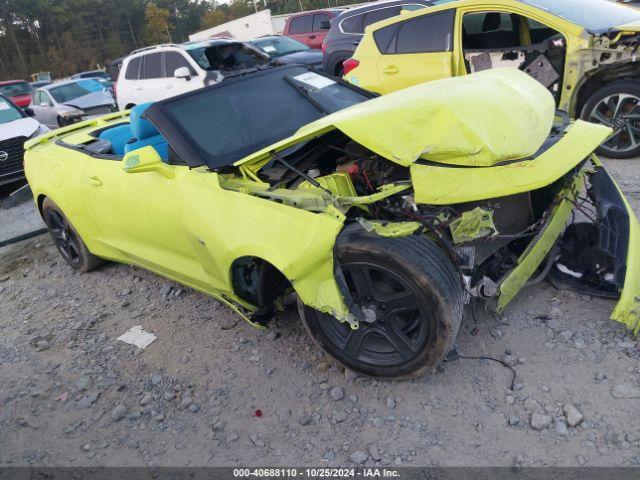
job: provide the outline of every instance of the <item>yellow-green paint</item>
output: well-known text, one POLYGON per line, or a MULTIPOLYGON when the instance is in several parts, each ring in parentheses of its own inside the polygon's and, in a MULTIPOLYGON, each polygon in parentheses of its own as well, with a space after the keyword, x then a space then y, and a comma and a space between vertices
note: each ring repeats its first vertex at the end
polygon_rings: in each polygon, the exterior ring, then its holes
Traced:
POLYGON ((408 166, 421 159, 456 165, 490 166, 500 161, 522 158, 534 154, 548 136, 554 117, 555 108, 551 94, 531 77, 515 69, 496 69, 465 77, 418 85, 361 103, 322 118, 299 129, 294 135, 235 163, 256 171, 269 161, 272 151, 281 151, 295 144, 336 129, 379 155, 403 166, 408 166), (490 90, 491 95, 479 94, 490 90))
MULTIPOLYGON (((348 81, 365 89, 384 94, 425 82, 456 76, 463 76, 468 74, 463 51, 463 16, 469 13, 489 11, 520 15, 558 31, 564 37, 566 53, 562 87, 557 107, 568 112, 574 117, 578 116, 578 97, 580 89, 594 71, 605 66, 625 62, 630 63, 636 61, 635 47, 618 45, 604 37, 593 36, 583 27, 547 12, 516 0, 461 0, 410 12, 369 25, 353 57, 360 65, 343 77, 348 81), (390 25, 408 20, 449 10, 455 10, 452 50, 439 52, 384 55, 378 50, 373 35, 375 31, 390 25)), ((617 27, 624 32, 640 32, 640 21, 617 27)), ((524 30, 522 40, 529 39, 524 45, 530 45, 530 37, 524 30)), ((520 26, 528 29, 528 21, 520 26)))
POLYGON ((411 176, 414 188, 416 202, 426 204, 443 205, 454 204, 513 195, 545 187, 564 175, 581 162, 589 157, 594 148, 611 135, 610 128, 576 120, 562 139, 534 160, 527 160, 489 168, 447 168, 434 165, 415 164, 411 166, 411 176))
POLYGON ((499 292, 496 312, 502 312, 506 306, 524 286, 545 259, 565 229, 574 209, 574 201, 585 185, 585 174, 581 172, 574 177, 572 185, 561 190, 554 201, 555 205, 550 213, 550 217, 539 234, 534 238, 518 259, 518 265, 512 270, 507 275, 499 284, 499 292))
MULTIPOLYGON (((128 121, 127 113, 116 114, 57 130, 27 143, 24 168, 36 201, 48 196, 62 209, 94 254, 112 260, 137 265, 187 285, 225 302, 246 319, 257 309, 234 294, 231 278, 232 262, 246 256, 261 258, 275 266, 291 283, 303 303, 355 325, 334 277, 334 245, 351 207, 365 208, 394 194, 412 194, 417 204, 448 205, 507 196, 548 186, 590 157, 599 144, 610 135, 610 129, 578 121, 572 125, 562 139, 535 159, 528 159, 545 139, 553 114, 548 94, 522 72, 497 70, 480 74, 474 88, 473 77, 443 81, 440 89, 424 85, 372 100, 305 125, 293 135, 237 162, 234 173, 221 174, 201 168, 163 164, 154 149, 147 147, 131 152, 122 159, 96 159, 53 141, 77 144, 92 140, 91 131, 128 121), (338 129, 373 152, 400 165, 409 166, 410 181, 387 184, 367 196, 356 196, 348 176, 335 174, 315 179, 331 193, 308 184, 296 189, 272 188, 260 179, 259 170, 271 159, 271 153, 338 129), (479 93, 491 82, 495 94, 510 102, 511 113, 495 107, 479 93), (469 117, 480 125, 475 131, 469 117), (501 161, 520 159, 503 166, 501 161), (518 140, 500 138, 500 133, 518 140)), ((632 219, 626 285, 613 317, 633 327, 637 321, 640 290, 640 229, 630 209, 632 219)), ((504 284, 504 303, 518 291, 527 272, 539 264, 548 246, 547 237, 522 257, 516 280, 504 284)), ((369 222, 377 234, 393 237, 415 234, 420 226, 415 222, 369 222)), ((565 213, 564 206, 550 228, 556 239, 565 213)))
POLYGON ((450 228, 452 239, 455 245, 461 244, 478 239, 494 236, 498 233, 493 218, 494 212, 491 210, 487 210, 477 206, 475 209, 464 212, 460 217, 451 223, 450 228))
POLYGON ((381 236, 389 238, 396 238, 403 237, 414 234, 424 226, 418 222, 388 222, 367 220, 360 218, 358 221, 366 231, 373 232, 381 236))

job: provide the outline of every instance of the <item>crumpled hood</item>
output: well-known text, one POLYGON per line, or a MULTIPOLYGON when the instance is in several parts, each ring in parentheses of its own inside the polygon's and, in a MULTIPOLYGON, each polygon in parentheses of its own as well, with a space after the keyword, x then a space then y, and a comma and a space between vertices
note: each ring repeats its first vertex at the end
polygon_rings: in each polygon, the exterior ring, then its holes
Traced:
POLYGON ((489 70, 470 75, 421 84, 376 98, 334 113, 302 127, 294 135, 241 160, 235 164, 254 163, 266 159, 273 150, 280 151, 296 143, 337 128, 357 142, 383 157, 406 167, 420 159, 455 165, 492 166, 499 162, 529 157, 537 151, 550 134, 555 114, 555 103, 553 97, 540 83, 517 69, 504 68, 489 70))
POLYGON ((75 108, 82 109, 105 105, 112 105, 114 102, 113 97, 109 94, 103 91, 87 94, 69 101, 64 104, 75 108))

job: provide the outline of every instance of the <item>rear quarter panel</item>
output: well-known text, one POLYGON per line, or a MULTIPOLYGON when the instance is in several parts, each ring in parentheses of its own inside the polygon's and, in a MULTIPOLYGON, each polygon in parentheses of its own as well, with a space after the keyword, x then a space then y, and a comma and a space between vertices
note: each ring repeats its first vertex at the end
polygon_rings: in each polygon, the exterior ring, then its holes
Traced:
POLYGON ((82 176, 88 157, 79 152, 47 142, 47 143, 34 146, 25 152, 25 173, 36 203, 39 208, 45 196, 50 198, 62 211, 79 233, 92 252, 92 239, 96 232, 82 197, 81 187, 82 183, 82 176))

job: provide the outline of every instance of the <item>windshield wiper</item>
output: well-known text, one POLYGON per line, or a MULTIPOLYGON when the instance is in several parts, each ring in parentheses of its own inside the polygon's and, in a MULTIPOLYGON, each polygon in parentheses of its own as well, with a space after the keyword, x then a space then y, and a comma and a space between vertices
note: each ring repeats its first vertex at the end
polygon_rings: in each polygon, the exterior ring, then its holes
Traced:
POLYGON ((332 113, 327 110, 316 100, 311 96, 307 89, 300 85, 296 84, 294 80, 293 80, 288 76, 283 76, 284 80, 290 85, 302 96, 310 102, 317 110, 326 115, 332 113))

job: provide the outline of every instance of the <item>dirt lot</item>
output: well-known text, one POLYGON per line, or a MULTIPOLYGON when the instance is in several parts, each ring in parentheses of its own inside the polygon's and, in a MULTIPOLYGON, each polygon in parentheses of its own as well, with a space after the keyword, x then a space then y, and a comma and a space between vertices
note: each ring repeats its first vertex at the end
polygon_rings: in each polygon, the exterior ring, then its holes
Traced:
MULTIPOLYGON (((545 284, 523 291, 500 320, 479 311, 477 335, 472 317, 467 313, 456 344, 460 355, 489 355, 513 364, 518 374, 513 392, 509 388, 511 372, 495 362, 471 360, 448 361, 436 374, 411 381, 377 381, 359 377, 334 365, 310 343, 295 313, 283 315, 264 333, 237 319, 228 309, 209 298, 137 268, 112 263, 91 274, 76 274, 61 260, 48 236, 42 236, 0 250, 0 465, 166 465, 177 466, 230 465, 339 465, 359 463, 370 465, 507 466, 640 465, 640 344, 624 327, 607 319, 614 302, 586 297, 545 284), (143 352, 115 339, 137 323, 159 338, 143 352)), ((640 160, 606 162, 640 214, 640 160)))

